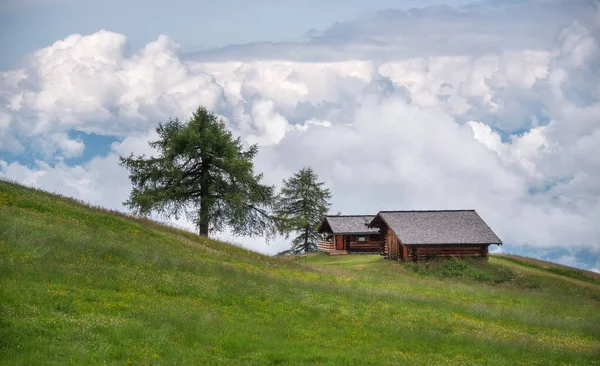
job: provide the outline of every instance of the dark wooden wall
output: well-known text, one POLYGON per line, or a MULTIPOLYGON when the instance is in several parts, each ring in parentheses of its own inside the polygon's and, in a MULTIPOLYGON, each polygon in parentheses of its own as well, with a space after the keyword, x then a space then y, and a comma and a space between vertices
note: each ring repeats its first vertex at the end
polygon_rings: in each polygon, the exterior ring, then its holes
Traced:
POLYGON ((414 261, 420 261, 434 258, 457 257, 479 257, 488 258, 488 244, 462 245, 441 245, 412 245, 407 247, 407 259, 414 261))
POLYGON ((333 240, 335 244, 335 250, 347 250, 351 252, 364 252, 379 253, 381 252, 382 242, 379 235, 376 234, 372 235, 334 235, 333 240), (358 241, 358 236, 364 236, 366 240, 364 241, 358 241))
POLYGON ((383 242, 381 254, 382 255, 387 258, 388 258, 389 254, 389 245, 388 240, 389 230, 385 226, 381 228, 380 229, 380 234, 383 242))
POLYGON ((380 236, 376 234, 372 235, 371 234, 367 235, 349 235, 350 243, 348 250, 351 252, 359 252, 380 253, 381 249, 382 243, 380 236), (358 240, 359 236, 364 236, 366 240, 362 242, 358 240))
POLYGON ((417 245, 403 245, 393 231, 388 228, 386 224, 382 224, 380 228, 380 233, 383 243, 381 250, 381 254, 386 258, 390 259, 419 261, 433 258, 456 257, 479 257, 488 258, 488 244, 464 244, 459 245, 455 244, 417 245))
POLYGON ((386 228, 382 229, 385 233, 385 238, 384 242, 385 250, 385 256, 390 259, 400 259, 402 252, 402 247, 394 232, 386 228))

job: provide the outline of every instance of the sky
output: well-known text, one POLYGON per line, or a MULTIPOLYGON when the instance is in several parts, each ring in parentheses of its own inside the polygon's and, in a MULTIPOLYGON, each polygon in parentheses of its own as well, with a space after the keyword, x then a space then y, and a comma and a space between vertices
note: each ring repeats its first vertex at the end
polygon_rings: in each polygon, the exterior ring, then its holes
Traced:
MULTIPOLYGON (((136 1, 2 0, 0 20, 0 176, 120 211, 131 187, 126 172, 118 164, 119 155, 154 153, 147 143, 155 138, 155 125, 175 116, 184 120, 201 104, 223 117, 232 132, 247 144, 259 144, 255 165, 268 184, 276 185, 304 166, 311 166, 332 192, 332 213, 373 214, 380 210, 431 209, 475 209, 505 243, 493 250, 535 257, 600 272, 600 8, 596 0, 389 1, 300 1, 146 2, 136 1)), ((270 255, 289 247, 289 240, 235 237, 223 231, 217 237, 270 255)), ((181 218, 168 223, 193 230, 193 224, 181 218)))
POLYGON ((137 49, 154 40, 160 34, 165 34, 176 41, 184 50, 189 51, 262 41, 273 42, 300 40, 312 29, 324 29, 337 22, 351 20, 355 17, 382 9, 391 8, 407 9, 412 7, 443 3, 458 4, 469 3, 464 0, 445 1, 385 0, 366 1, 360 0, 336 0, 330 1, 302 0, 298 1, 256 0, 252 1, 236 0, 207 1, 175 0, 168 1, 143 0, 0 0, 0 28, 0 49, 11 51, 4 52, 0 61, 0 69, 6 70, 14 67, 28 54, 75 33, 91 34, 103 29, 126 35, 131 49, 137 49))

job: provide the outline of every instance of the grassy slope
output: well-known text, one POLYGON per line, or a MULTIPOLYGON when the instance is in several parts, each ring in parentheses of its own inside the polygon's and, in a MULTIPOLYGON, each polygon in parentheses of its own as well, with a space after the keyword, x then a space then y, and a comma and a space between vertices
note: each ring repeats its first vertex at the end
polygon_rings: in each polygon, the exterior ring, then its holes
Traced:
POLYGON ((416 364, 600 364, 600 285, 557 274, 497 257, 458 271, 460 278, 440 279, 443 268, 407 265, 383 260, 376 256, 331 257, 319 255, 280 260, 214 241, 198 239, 191 234, 87 207, 74 201, 0 181, 0 363, 13 364, 123 363, 148 364, 198 363, 225 364, 271 363, 394 364, 401 362, 416 364))

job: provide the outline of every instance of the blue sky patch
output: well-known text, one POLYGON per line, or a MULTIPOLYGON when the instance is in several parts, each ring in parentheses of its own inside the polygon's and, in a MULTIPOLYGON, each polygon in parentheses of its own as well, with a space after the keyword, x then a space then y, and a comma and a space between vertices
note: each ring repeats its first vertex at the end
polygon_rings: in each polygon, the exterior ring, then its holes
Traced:
POLYGON ((85 147, 83 154, 78 157, 67 159, 64 161, 69 165, 80 165, 88 161, 97 156, 105 156, 110 152, 111 144, 120 141, 120 139, 113 136, 100 135, 93 133, 89 134, 79 131, 71 130, 69 133, 69 138, 81 140, 84 143, 85 147))

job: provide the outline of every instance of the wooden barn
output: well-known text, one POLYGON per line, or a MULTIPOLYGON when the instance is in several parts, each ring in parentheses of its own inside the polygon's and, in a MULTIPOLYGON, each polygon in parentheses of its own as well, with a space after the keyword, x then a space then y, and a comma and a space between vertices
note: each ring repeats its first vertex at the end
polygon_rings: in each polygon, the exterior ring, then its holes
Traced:
POLYGON ((377 228, 369 228, 369 224, 373 221, 374 215, 339 215, 337 216, 326 216, 319 228, 318 231, 322 235, 322 239, 318 245, 318 251, 325 252, 331 254, 368 253, 372 253, 377 254, 382 252, 383 244, 377 228))
POLYGON ((368 226, 372 228, 378 228, 383 241, 383 253, 385 257, 393 259, 417 261, 427 259, 443 257, 462 257, 471 256, 488 258, 488 246, 495 243, 501 246, 502 242, 478 214, 473 210, 442 210, 438 211, 382 211, 377 214, 368 226))

